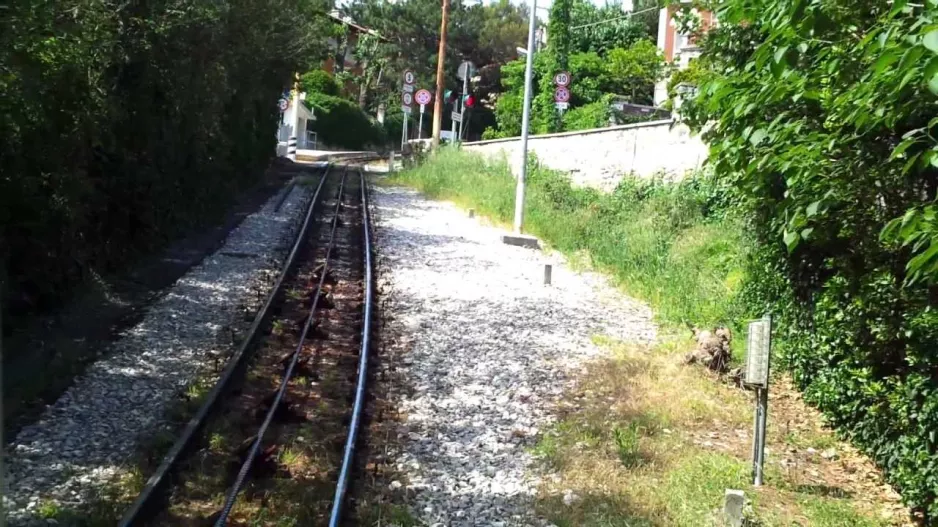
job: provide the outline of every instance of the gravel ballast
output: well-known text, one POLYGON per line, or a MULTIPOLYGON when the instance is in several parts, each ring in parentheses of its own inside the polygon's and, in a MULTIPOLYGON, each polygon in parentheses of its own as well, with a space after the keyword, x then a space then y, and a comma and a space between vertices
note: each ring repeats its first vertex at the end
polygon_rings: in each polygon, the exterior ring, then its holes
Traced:
POLYGON ((103 487, 128 470, 127 463, 143 442, 165 427, 164 418, 168 407, 195 378, 214 374, 215 367, 227 357, 237 333, 247 325, 262 296, 268 294, 312 194, 311 186, 295 185, 270 198, 260 210, 249 216, 230 234, 221 248, 189 271, 149 306, 139 323, 122 333, 103 356, 31 425, 24 427, 6 448, 4 488, 4 506, 10 525, 44 524, 40 509, 48 505, 79 508, 93 500, 103 487))
POLYGON ((657 333, 650 308, 622 295, 599 274, 571 271, 559 255, 504 245, 499 238, 507 231, 487 226, 452 205, 428 200, 410 190, 378 187, 373 194, 377 223, 376 231, 383 313, 388 315, 382 326, 383 367, 393 369, 390 404, 404 417, 388 455, 395 477, 388 489, 406 502, 414 516, 427 525, 454 526, 487 525, 546 525, 533 511, 538 478, 529 449, 552 419, 551 408, 581 370, 583 363, 605 353, 590 340, 596 334, 632 342, 651 342, 657 333), (543 285, 544 264, 552 264, 552 285, 543 285))

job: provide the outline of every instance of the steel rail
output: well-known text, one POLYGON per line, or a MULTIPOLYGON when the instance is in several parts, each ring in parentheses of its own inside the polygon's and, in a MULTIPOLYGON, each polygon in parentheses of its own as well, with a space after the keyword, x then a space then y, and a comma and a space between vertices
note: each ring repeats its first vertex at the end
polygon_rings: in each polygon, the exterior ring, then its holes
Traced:
POLYGON ((243 487, 248 473, 254 462, 259 451, 265 435, 273 419, 274 414, 287 390, 289 381, 292 376, 309 331, 315 320, 322 289, 329 269, 329 263, 336 240, 336 235, 348 171, 347 167, 341 181, 336 200, 336 205, 331 227, 330 239, 323 262, 318 284, 312 294, 313 301, 303 327, 297 347, 293 353, 288 367, 283 377, 276 395, 254 440, 246 458, 241 467, 234 483, 229 491, 220 514, 215 523, 215 527, 224 527, 237 499, 238 495, 243 487))
POLYGON ((306 239, 312 217, 331 166, 327 165, 307 209, 305 217, 294 244, 285 262, 281 272, 263 307, 257 314, 238 350, 229 360, 219 379, 196 414, 189 420, 183 432, 164 457, 160 465, 147 482, 144 488, 125 513, 118 525, 124 527, 137 525, 146 519, 143 514, 152 510, 158 499, 163 496, 161 492, 168 483, 171 472, 182 459, 184 453, 191 447, 193 442, 218 403, 221 395, 228 389, 228 385, 235 377, 237 372, 249 356, 261 328, 266 321, 270 310, 295 262, 296 256, 306 239))
POLYGON ((364 404, 370 343, 370 326, 373 297, 372 263, 370 223, 366 182, 363 171, 359 170, 361 189, 361 204, 363 219, 363 241, 365 256, 365 271, 364 275, 365 297, 364 318, 362 324, 362 334, 358 372, 358 378, 352 415, 344 451, 343 461, 338 480, 329 523, 330 527, 337 527, 342 517, 342 508, 350 476, 358 430, 360 425, 362 410, 364 404))

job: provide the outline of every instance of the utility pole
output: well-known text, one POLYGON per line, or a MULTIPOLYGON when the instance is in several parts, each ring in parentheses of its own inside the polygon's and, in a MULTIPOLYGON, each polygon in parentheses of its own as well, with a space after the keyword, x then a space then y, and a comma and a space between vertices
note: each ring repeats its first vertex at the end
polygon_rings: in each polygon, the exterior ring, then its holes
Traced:
POLYGON ((525 81, 521 138, 521 151, 520 170, 518 176, 516 189, 514 223, 514 233, 520 236, 523 222, 524 208, 525 182, 527 167, 527 147, 529 131, 530 111, 532 92, 533 59, 535 46, 536 16, 536 0, 532 0, 530 15, 526 60, 525 81))
POLYGON ((446 45, 449 4, 449 0, 443 0, 442 9, 441 33, 438 54, 438 58, 436 84, 436 92, 434 100, 433 128, 431 145, 434 150, 439 147, 442 121, 443 107, 444 73, 444 68, 446 45))

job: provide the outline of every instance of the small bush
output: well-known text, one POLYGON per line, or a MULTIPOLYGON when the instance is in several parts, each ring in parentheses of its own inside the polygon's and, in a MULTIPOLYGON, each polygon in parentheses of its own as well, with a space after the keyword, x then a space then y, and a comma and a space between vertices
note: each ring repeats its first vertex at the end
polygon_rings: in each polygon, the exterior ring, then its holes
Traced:
POLYGON ((317 93, 325 95, 336 96, 340 96, 341 87, 334 77, 327 72, 322 70, 313 70, 301 76, 300 79, 301 90, 311 94, 317 93))
POLYGON ((613 435, 617 450, 618 456, 624 466, 629 468, 637 466, 640 461, 640 454, 639 450, 641 435, 637 423, 632 422, 626 428, 616 427, 613 430, 613 435))

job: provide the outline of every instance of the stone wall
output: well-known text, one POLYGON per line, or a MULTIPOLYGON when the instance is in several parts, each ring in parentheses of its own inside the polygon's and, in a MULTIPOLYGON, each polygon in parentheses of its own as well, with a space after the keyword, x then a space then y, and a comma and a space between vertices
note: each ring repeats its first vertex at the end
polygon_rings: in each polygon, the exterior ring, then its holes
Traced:
MULTIPOLYGON (((569 173, 574 184, 610 190, 626 175, 630 173, 646 178, 661 174, 670 179, 679 179, 702 164, 707 156, 707 146, 684 125, 667 120, 580 131, 533 136, 529 137, 528 148, 546 166, 569 173)), ((465 143, 462 148, 493 158, 502 157, 510 162, 513 172, 517 174, 520 158, 520 137, 504 139, 465 143)))

